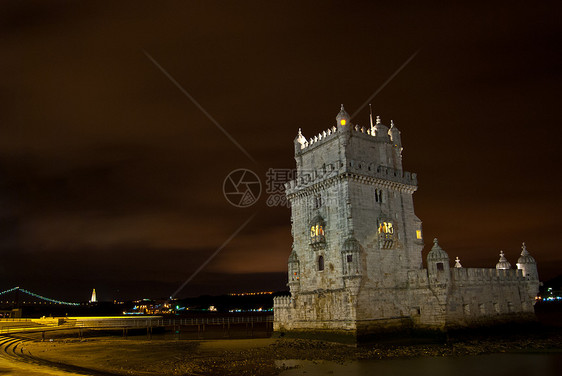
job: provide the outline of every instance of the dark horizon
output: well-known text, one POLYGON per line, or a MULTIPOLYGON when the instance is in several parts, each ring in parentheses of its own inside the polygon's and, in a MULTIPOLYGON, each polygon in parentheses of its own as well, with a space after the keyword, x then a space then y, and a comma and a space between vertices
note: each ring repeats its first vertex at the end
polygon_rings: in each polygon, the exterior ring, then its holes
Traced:
MULTIPOLYGON (((562 38, 559 3, 451 4, 372 4, 368 2, 316 4, 243 2, 229 4, 210 2, 171 3, 123 2, 116 4, 6 1, 1 6, 2 83, 0 161, 0 291, 17 286, 60 300, 87 300, 94 287, 103 300, 170 296, 202 265, 202 270, 176 296, 284 289, 291 243, 290 210, 268 206, 265 191, 256 204, 247 208, 232 207, 223 194, 223 180, 233 170, 244 167, 257 173, 265 190, 268 169, 294 169, 293 141, 300 127, 307 139, 333 126, 341 103, 353 114, 412 54, 419 53, 372 99, 373 115, 380 115, 385 125, 392 119, 402 134, 404 170, 418 173, 419 190, 413 195, 416 213, 423 223, 425 258, 435 236, 453 261, 458 255, 464 267, 494 267, 502 249, 514 268, 523 241, 537 262, 541 281, 561 275, 562 261, 559 250, 562 179, 559 173, 561 128, 558 112, 562 82, 558 47, 562 38), (255 217, 206 265, 206 261, 255 213, 255 217), (192 96, 217 123, 208 118, 188 96, 192 96), (180 90, 163 69, 181 86, 180 90)), ((368 105, 353 120, 363 127, 369 124, 368 105)))

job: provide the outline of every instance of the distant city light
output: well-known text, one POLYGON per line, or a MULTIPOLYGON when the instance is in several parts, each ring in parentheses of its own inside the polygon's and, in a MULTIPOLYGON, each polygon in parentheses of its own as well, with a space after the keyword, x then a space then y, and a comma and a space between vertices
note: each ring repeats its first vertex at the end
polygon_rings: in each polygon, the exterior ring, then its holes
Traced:
POLYGON ((245 296, 264 295, 270 295, 274 293, 271 291, 265 291, 263 292, 251 292, 237 293, 233 293, 227 294, 230 296, 245 296))

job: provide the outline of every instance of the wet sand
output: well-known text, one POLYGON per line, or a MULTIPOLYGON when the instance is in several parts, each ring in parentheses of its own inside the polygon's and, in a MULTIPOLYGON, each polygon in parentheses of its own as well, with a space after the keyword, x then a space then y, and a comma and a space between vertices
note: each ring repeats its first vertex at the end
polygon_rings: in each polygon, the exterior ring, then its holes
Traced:
POLYGON ((120 375, 225 375, 229 374, 244 375, 275 375, 291 367, 291 363, 282 360, 306 360, 316 362, 328 361, 344 364, 351 361, 402 358, 458 356, 510 352, 543 352, 562 351, 562 334, 554 334, 546 337, 532 338, 514 338, 506 340, 490 339, 471 340, 447 344, 415 345, 380 345, 356 348, 338 344, 307 340, 262 338, 258 339, 183 340, 156 340, 108 337, 80 339, 56 339, 51 342, 28 342, 24 345, 25 351, 33 357, 120 375))

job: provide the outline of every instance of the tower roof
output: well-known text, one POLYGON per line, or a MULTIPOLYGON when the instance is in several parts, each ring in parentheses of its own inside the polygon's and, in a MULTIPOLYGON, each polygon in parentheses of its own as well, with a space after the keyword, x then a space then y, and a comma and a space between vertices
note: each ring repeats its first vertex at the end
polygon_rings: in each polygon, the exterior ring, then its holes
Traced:
POLYGON ((442 249, 438 243, 438 239, 434 238, 433 242, 434 244, 427 256, 427 260, 430 261, 448 261, 449 257, 447 253, 442 249))
POLYGON ((345 240, 345 241, 342 247, 342 251, 345 252, 360 252, 361 250, 361 246, 359 242, 357 241, 355 237, 350 237, 345 240))
POLYGON ((375 128, 375 135, 378 137, 388 137, 389 135, 389 128, 381 122, 380 116, 377 115, 374 130, 375 128))
POLYGON ((350 125, 351 116, 345 111, 344 106, 345 105, 341 104, 340 112, 338 114, 336 118, 337 124, 339 126, 343 126, 350 125))
POLYGON ((496 269, 502 269, 506 270, 507 269, 511 269, 511 265, 507 260, 503 251, 500 251, 500 258, 497 264, 496 265, 496 269))
POLYGON ((392 119, 390 123, 391 125, 389 131, 389 132, 396 133, 400 134, 401 133, 395 125, 392 119))
POLYGON ((526 247, 526 245, 523 241, 522 246, 522 250, 521 255, 518 260, 516 264, 536 264, 536 263, 535 259, 531 256, 526 247))

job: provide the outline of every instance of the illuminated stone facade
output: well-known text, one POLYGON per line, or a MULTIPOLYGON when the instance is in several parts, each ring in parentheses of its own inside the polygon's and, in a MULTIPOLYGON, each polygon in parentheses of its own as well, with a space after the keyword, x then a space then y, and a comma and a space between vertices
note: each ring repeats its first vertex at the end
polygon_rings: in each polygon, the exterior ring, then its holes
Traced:
POLYGON ((390 129, 377 118, 367 129, 353 125, 342 104, 335 126, 308 140, 299 132, 294 144, 297 167, 296 179, 286 184, 286 194, 291 205, 293 246, 288 263, 290 297, 277 297, 274 303, 274 328, 278 332, 318 336, 343 335, 354 340, 372 334, 408 328, 435 329, 491 323, 504 320, 533 318, 534 312, 534 298, 538 291, 539 281, 535 262, 525 249, 515 269, 481 269, 463 268, 459 260, 454 268, 450 268, 448 255, 436 241, 427 258, 427 268, 423 268, 422 256, 423 240, 421 222, 414 213, 413 194, 417 188, 416 175, 402 170, 402 145, 399 131, 391 121, 390 129))

